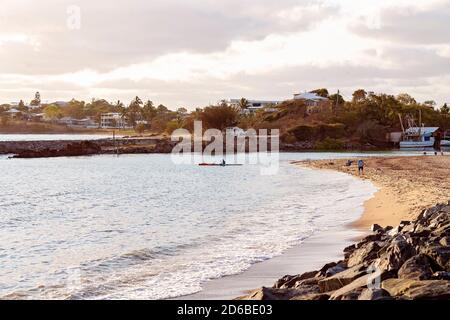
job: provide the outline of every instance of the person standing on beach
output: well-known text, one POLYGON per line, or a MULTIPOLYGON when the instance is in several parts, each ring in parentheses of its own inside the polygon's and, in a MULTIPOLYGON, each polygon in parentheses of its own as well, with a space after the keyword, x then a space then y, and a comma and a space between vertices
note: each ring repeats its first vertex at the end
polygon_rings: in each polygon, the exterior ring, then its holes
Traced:
POLYGON ((358 171, 359 175, 363 174, 364 172, 364 162, 361 158, 359 161, 358 159, 358 171))

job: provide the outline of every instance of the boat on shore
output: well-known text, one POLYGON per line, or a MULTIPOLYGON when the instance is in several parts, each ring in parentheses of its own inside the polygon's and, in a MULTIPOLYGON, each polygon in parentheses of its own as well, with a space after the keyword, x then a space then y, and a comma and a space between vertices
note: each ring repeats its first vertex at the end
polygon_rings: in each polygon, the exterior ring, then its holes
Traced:
POLYGON ((407 120, 408 128, 405 129, 401 116, 399 115, 401 127, 402 127, 402 138, 399 144, 401 149, 423 149, 434 148, 436 143, 435 133, 439 130, 439 127, 425 127, 421 122, 421 113, 420 115, 419 127, 416 125, 413 117, 409 116, 408 115, 407 120))
POLYGON ((440 147, 444 147, 446 148, 450 147, 450 129, 445 132, 440 144, 442 146, 440 147))

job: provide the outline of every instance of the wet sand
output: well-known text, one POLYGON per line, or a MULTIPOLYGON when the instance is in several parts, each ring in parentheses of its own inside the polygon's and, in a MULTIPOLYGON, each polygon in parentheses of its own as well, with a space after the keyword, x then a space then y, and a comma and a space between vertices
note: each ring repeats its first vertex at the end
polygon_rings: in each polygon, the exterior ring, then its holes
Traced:
POLYGON ((203 289, 201 292, 194 294, 177 298, 175 300, 230 300, 247 294, 251 291, 262 286, 271 287, 281 277, 288 274, 296 274, 317 269, 330 261, 342 259, 343 256, 342 249, 347 246, 353 243, 354 239, 363 235, 360 231, 350 229, 344 226, 320 232, 312 236, 299 245, 288 250, 280 256, 253 265, 246 271, 237 275, 233 275, 206 282, 202 285, 203 289))

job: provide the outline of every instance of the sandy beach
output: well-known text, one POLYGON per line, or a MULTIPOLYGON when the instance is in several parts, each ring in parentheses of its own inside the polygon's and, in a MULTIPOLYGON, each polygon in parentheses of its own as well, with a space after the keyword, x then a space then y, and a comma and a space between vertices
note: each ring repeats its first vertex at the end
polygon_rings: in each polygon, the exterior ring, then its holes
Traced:
POLYGON ((450 156, 439 156, 364 158, 365 166, 364 175, 359 175, 356 162, 359 159, 350 159, 356 161, 350 166, 346 165, 347 160, 323 160, 299 162, 298 165, 322 169, 335 170, 353 175, 363 179, 369 179, 380 189, 373 198, 366 201, 364 213, 361 218, 353 223, 353 227, 367 230, 372 224, 376 223, 382 226, 396 226, 403 220, 412 220, 424 209, 441 202, 448 202, 450 195, 450 156))

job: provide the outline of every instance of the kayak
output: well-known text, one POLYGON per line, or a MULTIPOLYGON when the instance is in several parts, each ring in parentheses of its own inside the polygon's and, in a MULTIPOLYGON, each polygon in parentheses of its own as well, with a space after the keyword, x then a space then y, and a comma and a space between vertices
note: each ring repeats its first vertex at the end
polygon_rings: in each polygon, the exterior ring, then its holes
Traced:
POLYGON ((200 163, 199 166, 222 166, 220 167, 225 166, 242 166, 242 164, 224 164, 208 163, 200 163))

